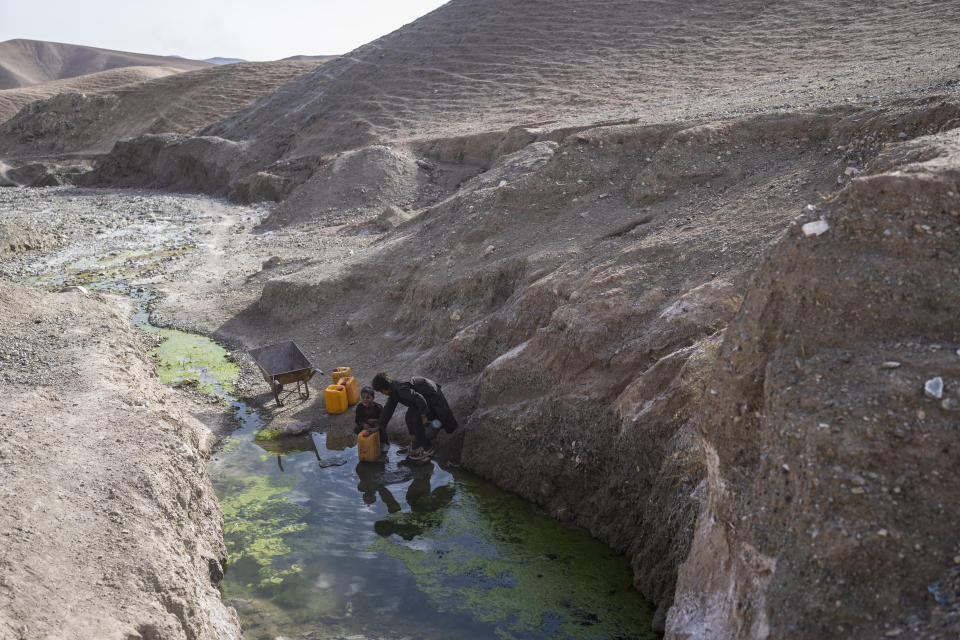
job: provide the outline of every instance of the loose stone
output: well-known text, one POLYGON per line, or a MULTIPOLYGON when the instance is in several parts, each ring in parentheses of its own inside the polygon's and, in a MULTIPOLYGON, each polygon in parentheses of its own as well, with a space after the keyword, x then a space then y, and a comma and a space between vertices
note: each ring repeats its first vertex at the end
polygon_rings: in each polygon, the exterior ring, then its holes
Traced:
POLYGON ((924 386, 924 393, 929 397, 936 399, 941 399, 943 394, 943 387, 944 387, 942 378, 940 376, 927 380, 924 386))
POLYGON ((802 225, 801 229, 805 236, 819 236, 830 228, 826 220, 821 219, 816 221, 807 223, 802 225))

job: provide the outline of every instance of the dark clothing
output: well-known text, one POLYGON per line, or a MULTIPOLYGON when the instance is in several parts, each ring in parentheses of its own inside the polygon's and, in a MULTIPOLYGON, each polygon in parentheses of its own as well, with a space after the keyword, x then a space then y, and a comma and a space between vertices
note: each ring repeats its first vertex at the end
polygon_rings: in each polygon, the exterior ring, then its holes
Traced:
POLYGON ((421 447, 427 444, 422 416, 426 416, 428 420, 439 419, 447 433, 452 432, 459 426, 438 384, 426 378, 414 376, 408 381, 392 381, 390 385, 390 393, 380 419, 381 427, 385 429, 395 410, 398 403, 407 407, 406 422, 409 432, 413 435, 415 445, 421 447))
POLYGON ((363 429, 368 427, 367 421, 370 419, 379 419, 383 408, 379 403, 373 402, 369 408, 361 402, 356 405, 355 423, 356 425, 354 432, 357 433, 363 429))
MULTIPOLYGON (((375 419, 379 421, 383 406, 375 402, 369 407, 365 406, 362 402, 356 405, 356 411, 354 433, 358 433, 365 429, 370 427, 367 423, 367 419, 375 419)), ((381 445, 389 445, 389 441, 384 422, 383 427, 379 429, 381 445)))

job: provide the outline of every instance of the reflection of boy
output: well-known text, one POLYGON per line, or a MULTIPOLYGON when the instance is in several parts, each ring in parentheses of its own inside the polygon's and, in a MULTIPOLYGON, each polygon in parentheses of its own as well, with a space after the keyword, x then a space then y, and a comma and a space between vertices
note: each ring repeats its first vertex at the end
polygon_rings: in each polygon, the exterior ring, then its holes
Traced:
MULTIPOLYGON (((359 433, 365 429, 370 429, 375 430, 379 428, 379 420, 383 406, 375 402, 375 391, 370 387, 366 386, 361 389, 360 401, 356 406, 356 411, 354 433, 359 433)), ((380 430, 380 436, 381 448, 384 449, 389 446, 389 439, 385 428, 380 430)))
POLYGON ((374 464, 362 462, 357 465, 356 470, 359 480, 357 488, 362 495, 363 502, 368 505, 376 502, 377 493, 386 506, 389 513, 400 512, 402 508, 387 487, 383 464, 374 464))

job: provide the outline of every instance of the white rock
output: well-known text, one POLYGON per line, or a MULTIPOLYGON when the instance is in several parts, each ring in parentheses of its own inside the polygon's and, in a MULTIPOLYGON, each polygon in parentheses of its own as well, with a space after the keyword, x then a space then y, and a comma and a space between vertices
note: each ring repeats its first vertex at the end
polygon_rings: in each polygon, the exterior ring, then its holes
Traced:
POLYGON ((805 236, 819 236, 830 228, 826 220, 821 219, 816 221, 804 224, 801 228, 805 236))
POLYGON ((845 167, 847 168, 843 171, 845 175, 851 177, 856 175, 860 172, 854 167, 845 167))
POLYGON ((305 432, 309 429, 311 425, 309 421, 303 421, 299 422, 296 422, 286 426, 283 430, 284 435, 297 435, 301 434, 305 432))
POLYGON ((899 368, 901 365, 901 363, 896 361, 886 361, 881 364, 881 368, 890 369, 899 368))
POLYGON ((924 388, 925 395, 932 398, 938 399, 942 398, 943 392, 943 387, 944 387, 942 378, 939 376, 926 381, 924 388))
POLYGON ((65 293, 70 292, 75 292, 79 293, 84 296, 86 296, 89 294, 88 290, 84 287, 80 285, 75 285, 73 286, 69 286, 61 291, 65 293))

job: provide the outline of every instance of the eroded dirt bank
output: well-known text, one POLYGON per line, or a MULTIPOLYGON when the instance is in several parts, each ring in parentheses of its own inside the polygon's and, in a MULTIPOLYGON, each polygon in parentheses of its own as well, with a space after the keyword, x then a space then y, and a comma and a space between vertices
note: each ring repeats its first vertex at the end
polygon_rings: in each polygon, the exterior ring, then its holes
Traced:
MULTIPOLYGON (((671 638, 910 635, 943 638, 957 630, 956 515, 949 506, 958 484, 951 464, 960 338, 952 327, 957 284, 955 259, 958 181, 956 98, 949 94, 878 109, 868 106, 657 126, 610 125, 563 132, 528 131, 450 197, 426 209, 389 207, 371 219, 368 208, 317 210, 287 221, 265 209, 232 215, 227 205, 201 198, 77 190, 11 191, 19 210, 44 197, 59 216, 14 218, 16 237, 52 244, 111 234, 173 209, 195 223, 194 249, 145 279, 164 295, 155 314, 159 321, 217 335, 237 349, 293 338, 322 369, 349 363, 363 379, 380 368, 441 379, 465 428, 441 444, 440 457, 460 457, 467 467, 544 506, 558 519, 576 523, 633 559, 636 587, 659 606, 659 623, 671 638), (936 376, 945 382, 942 398, 924 397, 923 384, 936 376), (92 202, 100 213, 85 221, 76 216, 92 202), (822 221, 820 236, 799 225, 822 221)), ((263 414, 272 425, 324 419, 317 393, 309 402, 263 414)), ((21 420, 48 427, 47 402, 35 400, 21 420)), ((49 296, 9 289, 54 310, 77 293, 49 296)), ((130 611, 159 600, 147 581, 130 601, 130 611)), ((71 384, 98 390, 98 367, 79 371, 71 384)), ((185 581, 209 580, 198 552, 185 581)), ((201 467, 202 444, 195 440, 194 456, 169 461, 201 467)), ((164 482, 162 474, 138 485, 135 472, 125 491, 164 482)), ((23 275, 22 264, 8 257, 4 272, 23 275)), ((163 411, 147 404, 129 409, 134 416, 163 411)), ((190 438, 196 424, 185 414, 179 428, 190 438)), ((37 330, 27 318, 4 331, 37 330)), ((333 192, 352 179, 330 177, 333 192)), ((206 487, 199 474, 189 486, 206 487)))
POLYGON ((221 529, 221 512, 204 467, 213 438, 209 430, 181 407, 157 378, 145 335, 131 326, 132 304, 129 300, 76 291, 52 294, 0 281, 0 374, 4 391, 0 430, 0 540, 0 637, 6 638, 225 639, 240 636, 236 614, 221 603, 218 587, 225 555, 221 529))
POLYGON ((945 95, 884 108, 858 107, 660 126, 618 125, 547 134, 495 159, 491 167, 435 206, 349 220, 305 216, 281 231, 306 238, 333 232, 348 242, 388 228, 375 242, 333 261, 283 262, 286 274, 251 273, 263 291, 239 315, 206 314, 206 330, 251 343, 291 338, 333 362, 354 362, 356 370, 427 374, 443 381, 466 428, 444 443, 440 455, 461 456, 467 467, 548 508, 555 517, 581 525, 634 560, 636 586, 656 604, 668 637, 786 637, 799 632, 865 637, 911 631, 933 637, 957 626, 954 581, 956 516, 944 500, 956 488, 941 456, 949 456, 922 427, 937 419, 950 430, 952 404, 924 400, 923 382, 937 370, 954 394, 950 373, 960 340, 948 327, 954 315, 947 300, 957 285, 952 257, 958 189, 955 154, 948 149, 958 123, 955 96, 945 95), (835 363, 806 371, 825 340, 844 353, 862 350, 870 374, 822 382, 843 369, 835 363), (892 375, 882 362, 907 359, 885 348, 910 348, 920 368, 891 395, 873 389, 892 375), (830 412, 872 406, 867 432, 848 440, 830 412), (797 529, 798 513, 818 504, 813 520, 829 523, 847 542, 797 529), (811 334, 796 357, 765 356, 788 331, 811 334), (747 373, 725 374, 748 345, 767 345, 747 373), (898 579, 878 588, 890 573, 866 568, 878 552, 898 568, 898 579), (877 245, 899 229, 905 239, 877 266, 877 245), (792 225, 800 214, 804 223, 824 219, 829 231, 809 238, 792 225), (787 443, 812 441, 815 434, 829 441, 802 456, 787 443), (824 243, 839 243, 828 256, 790 257, 824 243), (874 484, 888 507, 860 505, 874 484), (898 171, 922 177, 935 171, 938 178, 901 185, 898 171), (918 500, 900 499, 908 476, 915 478, 918 500), (879 228, 878 210, 891 212, 898 226, 879 228), (809 435, 786 427, 809 414, 809 435), (910 560, 917 547, 935 550, 925 563, 910 560), (800 475, 802 490, 777 485, 800 475), (891 522, 911 523, 911 535, 901 534, 891 522), (741 447, 756 453, 744 461, 732 453, 741 447), (868 531, 884 544, 867 544, 868 531))

